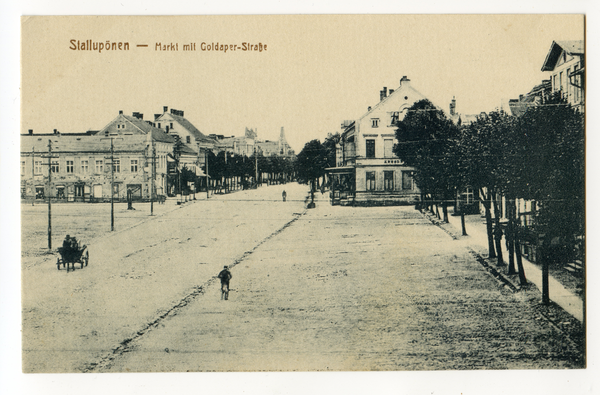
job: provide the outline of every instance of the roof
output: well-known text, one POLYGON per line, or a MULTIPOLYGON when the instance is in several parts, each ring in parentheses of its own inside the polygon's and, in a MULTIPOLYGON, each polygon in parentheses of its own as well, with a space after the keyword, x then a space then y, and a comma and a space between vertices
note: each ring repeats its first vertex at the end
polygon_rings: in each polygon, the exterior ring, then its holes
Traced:
MULTIPOLYGON (((171 113, 168 113, 168 115, 180 124, 187 130, 188 130, 193 137, 194 137, 197 142, 202 142, 211 144, 215 144, 216 140, 208 137, 201 132, 190 122, 186 118, 182 116, 171 113)), ((166 113, 162 116, 167 115, 166 113)))
POLYGON ((174 143, 175 141, 174 137, 167 134, 163 131, 153 126, 147 121, 136 117, 120 114, 108 124, 99 132, 95 135, 104 136, 106 131, 110 133, 117 133, 122 137, 127 133, 142 134, 146 136, 150 133, 152 140, 167 143, 174 143), (117 129, 113 126, 120 121, 125 121, 129 124, 134 126, 134 130, 130 129, 126 132, 121 129, 117 129))
POLYGON ((566 41, 563 40, 559 41, 553 41, 550 48, 542 67, 541 71, 551 71, 555 68, 560 56, 563 51, 572 56, 581 56, 585 54, 584 41, 582 40, 576 40, 566 41))
POLYGON ((518 99, 513 99, 509 100, 509 107, 513 116, 520 116, 524 114, 530 108, 538 105, 542 103, 544 97, 550 92, 551 88, 551 84, 550 80, 544 80, 539 84, 535 86, 530 92, 525 95, 523 95, 518 99))
MULTIPOLYGON (((82 136, 79 134, 67 134, 45 135, 28 134, 26 135, 21 135, 21 152, 32 152, 32 148, 37 153, 48 153, 48 141, 52 140, 52 151, 59 153, 70 153, 74 154, 81 153, 97 153, 101 152, 106 153, 110 153, 111 143, 110 139, 98 134, 94 135, 82 136)), ((137 135, 125 135, 113 140, 113 148, 115 153, 120 152, 137 152, 145 150, 147 146, 147 139, 145 135, 139 134, 137 135)))

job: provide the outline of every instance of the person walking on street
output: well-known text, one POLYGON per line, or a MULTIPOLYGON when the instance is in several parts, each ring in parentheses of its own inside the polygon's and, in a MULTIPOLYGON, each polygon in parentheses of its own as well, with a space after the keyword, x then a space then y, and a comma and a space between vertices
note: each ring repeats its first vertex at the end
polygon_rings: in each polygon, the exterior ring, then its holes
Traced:
POLYGON ((287 201, 286 200, 287 194, 285 190, 283 190, 282 195, 283 202, 287 201))
POLYGON ((232 275, 228 268, 228 266, 224 266, 224 269, 219 273, 217 277, 221 280, 221 299, 223 299, 228 300, 229 286, 230 279, 232 278, 232 275))

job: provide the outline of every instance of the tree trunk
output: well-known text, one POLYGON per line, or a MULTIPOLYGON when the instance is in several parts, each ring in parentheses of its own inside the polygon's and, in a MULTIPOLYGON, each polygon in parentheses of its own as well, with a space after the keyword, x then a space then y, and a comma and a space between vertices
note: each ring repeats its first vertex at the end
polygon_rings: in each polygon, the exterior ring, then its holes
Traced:
POLYGON ((522 261, 520 239, 521 232, 518 226, 515 230, 515 236, 514 240, 516 256, 516 260, 518 269, 520 284, 521 286, 525 286, 528 283, 526 278, 522 261))
POLYGON ((502 266, 505 264, 503 258, 501 240, 502 242, 502 231, 500 223, 500 213, 498 207, 497 201, 495 195, 491 193, 493 191, 489 191, 491 196, 494 209, 495 219, 495 225, 494 232, 496 249, 497 257, 497 265, 502 266))
POLYGON ((515 265, 515 258, 514 260, 515 252, 515 246, 514 227, 516 210, 509 200, 509 204, 507 204, 508 224, 506 234, 507 249, 509 256, 508 274, 512 275, 516 274, 515 265))
POLYGON ((467 236, 466 226, 465 221, 465 215, 463 210, 461 208, 461 220, 462 234, 463 236, 467 236))
POLYGON ((481 189, 481 195, 483 198, 482 202, 485 209, 486 227, 488 239, 488 252, 489 250, 488 258, 496 258, 496 254, 494 245, 493 232, 492 219, 491 215, 489 195, 489 191, 488 190, 488 196, 486 196, 481 189))
POLYGON ((442 205, 444 220, 445 223, 449 223, 449 221, 447 205, 446 201, 444 200, 442 204, 442 205))

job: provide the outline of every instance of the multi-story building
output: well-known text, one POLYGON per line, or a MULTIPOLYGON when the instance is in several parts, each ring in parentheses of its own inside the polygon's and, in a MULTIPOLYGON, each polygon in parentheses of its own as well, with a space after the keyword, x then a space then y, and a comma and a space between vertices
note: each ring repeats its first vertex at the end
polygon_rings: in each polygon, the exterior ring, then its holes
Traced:
POLYGON ((259 140, 255 140, 256 149, 260 152, 266 157, 271 156, 291 157, 295 155, 294 151, 289 145, 285 136, 284 127, 281 127, 280 135, 278 141, 273 141, 267 140, 263 141, 259 140))
MULTIPOLYGON (((190 150, 198 154, 206 149, 210 150, 214 150, 217 145, 216 140, 205 135, 199 130, 188 120, 184 116, 184 111, 173 109, 169 110, 167 106, 163 106, 163 114, 155 114, 153 123, 156 128, 163 130, 167 135, 176 136, 190 150)), ((204 165, 204 155, 198 155, 198 158, 193 158, 193 163, 185 163, 191 165, 204 165)))
POLYGON ((542 67, 542 71, 549 72, 552 92, 556 92, 560 91, 565 99, 574 107, 584 112, 585 98, 585 52, 583 39, 574 41, 553 41, 542 67))
POLYGON ((167 167, 168 158, 172 153, 175 139, 143 120, 143 116, 137 112, 132 116, 124 116, 121 110, 118 116, 100 131, 71 134, 62 134, 56 130, 49 134, 34 134, 32 130, 21 136, 21 193, 23 198, 42 199, 49 196, 59 200, 72 201, 98 202, 111 200, 111 184, 114 198, 120 200, 127 199, 127 190, 132 192, 134 199, 149 199, 152 186, 152 163, 156 164, 154 182, 155 196, 167 194, 167 167))
POLYGON ((387 205, 410 204, 420 200, 420 192, 413 179, 414 168, 407 165, 393 153, 393 147, 397 142, 395 137, 396 123, 404 118, 408 109, 415 103, 426 98, 422 94, 412 87, 409 79, 405 75, 400 81, 400 85, 397 89, 388 91, 385 87, 380 92, 380 102, 371 108, 361 117, 353 121, 343 121, 340 141, 337 147, 336 167, 327 169, 331 185, 331 204, 352 205, 387 205))

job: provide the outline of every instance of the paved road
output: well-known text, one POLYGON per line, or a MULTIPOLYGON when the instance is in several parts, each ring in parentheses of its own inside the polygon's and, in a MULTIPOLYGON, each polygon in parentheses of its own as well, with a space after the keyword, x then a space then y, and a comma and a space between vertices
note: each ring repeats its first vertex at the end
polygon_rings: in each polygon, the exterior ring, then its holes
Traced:
MULTIPOLYGON (((90 254, 90 266, 70 273, 56 268, 56 258, 39 257, 37 262, 31 257, 22 270, 23 371, 28 372, 81 372, 135 335, 159 317, 167 313, 219 272, 223 265, 233 263, 303 212, 307 186, 288 184, 284 186, 272 186, 213 197, 209 200, 186 204, 170 212, 114 234, 86 241, 90 254), (280 196, 284 187, 288 191, 288 201, 283 203, 280 196)), ((77 216, 73 221, 79 221, 83 216, 77 216)))
POLYGON ((210 283, 199 293, 112 354, 99 360, 92 370, 103 372, 150 371, 405 370, 482 369, 553 369, 582 367, 582 356, 579 348, 544 318, 536 306, 539 295, 536 289, 514 293, 503 287, 483 270, 461 241, 455 241, 411 207, 361 208, 332 207, 323 201, 247 255, 233 268, 230 301, 221 301, 217 282, 210 283))

